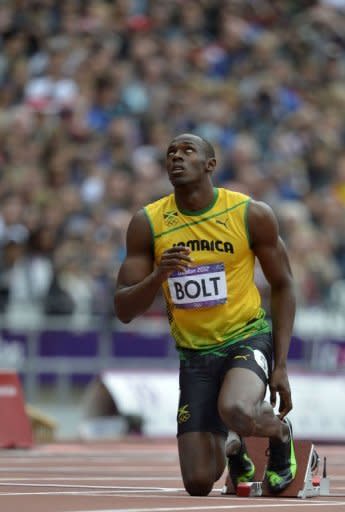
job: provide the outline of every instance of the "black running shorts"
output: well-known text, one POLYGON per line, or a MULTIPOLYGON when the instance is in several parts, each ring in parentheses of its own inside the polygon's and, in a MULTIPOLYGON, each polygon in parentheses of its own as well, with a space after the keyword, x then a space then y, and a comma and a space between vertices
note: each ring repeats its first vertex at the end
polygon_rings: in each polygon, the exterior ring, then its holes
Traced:
POLYGON ((178 430, 177 435, 188 432, 212 432, 227 435, 228 430, 222 421, 218 413, 217 406, 218 395, 225 375, 229 369, 239 367, 251 370, 257 374, 266 386, 271 373, 273 348, 272 335, 269 333, 257 335, 238 342, 220 350, 216 353, 201 354, 196 350, 187 350, 183 351, 185 359, 180 361, 180 372, 179 376, 180 390, 180 396, 177 417, 178 430))

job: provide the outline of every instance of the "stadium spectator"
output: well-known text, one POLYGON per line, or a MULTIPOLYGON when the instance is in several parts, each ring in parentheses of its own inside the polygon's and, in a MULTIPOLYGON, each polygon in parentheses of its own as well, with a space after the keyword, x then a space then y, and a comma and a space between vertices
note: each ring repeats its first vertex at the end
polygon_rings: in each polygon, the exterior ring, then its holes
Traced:
MULTIPOLYGON (((9 273, 8 230, 19 226, 31 237, 38 228, 50 232, 55 245, 44 254, 45 266, 57 272, 56 261, 71 242, 84 257, 77 278, 75 270, 78 254, 66 263, 84 297, 83 311, 103 314, 107 308, 92 306, 111 303, 114 272, 123 257, 123 237, 129 218, 138 208, 170 190, 163 163, 164 148, 177 133, 191 131, 210 140, 217 150, 218 169, 215 179, 216 185, 230 186, 269 203, 276 211, 299 283, 298 300, 303 306, 327 305, 331 297, 331 282, 345 280, 344 221, 345 217, 344 174, 345 107, 344 2, 331 0, 298 2, 204 0, 186 2, 153 0, 31 1, 19 3, 3 0, 0 10, 0 281, 14 287, 14 273, 9 273)), ((40 308, 44 310, 46 283, 41 289, 40 308)), ((4 299, 1 306, 4 312, 10 303, 4 299)), ((22 309, 23 305, 18 300, 11 307, 22 309)))

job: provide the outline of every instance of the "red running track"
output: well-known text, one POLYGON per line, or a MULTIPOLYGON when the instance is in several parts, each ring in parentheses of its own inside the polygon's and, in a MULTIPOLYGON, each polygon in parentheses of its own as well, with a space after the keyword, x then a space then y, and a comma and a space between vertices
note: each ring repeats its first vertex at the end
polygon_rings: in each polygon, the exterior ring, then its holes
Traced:
POLYGON ((345 512, 345 446, 316 446, 321 458, 327 456, 328 475, 331 481, 331 496, 309 498, 304 500, 292 498, 245 498, 221 495, 225 474, 216 484, 210 496, 201 498, 188 496, 183 489, 179 471, 176 443, 174 439, 163 440, 136 438, 126 438, 126 440, 106 443, 77 443, 38 445, 32 450, 0 450, 0 512, 17 512, 21 510, 28 512, 87 512, 185 512, 194 511, 223 512, 232 510, 250 512, 264 511, 283 512, 282 508, 288 512, 307 512, 311 509, 320 512, 345 512))

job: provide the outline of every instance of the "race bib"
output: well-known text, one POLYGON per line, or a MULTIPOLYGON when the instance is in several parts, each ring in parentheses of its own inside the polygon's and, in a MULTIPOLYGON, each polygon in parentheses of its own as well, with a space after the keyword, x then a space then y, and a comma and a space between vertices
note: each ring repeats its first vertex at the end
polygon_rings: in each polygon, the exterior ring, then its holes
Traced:
POLYGON ((175 272, 169 276, 168 281, 169 288, 173 303, 178 308, 188 309, 189 308, 204 308, 226 303, 227 301, 227 289, 226 276, 224 267, 224 263, 214 263, 216 264, 202 265, 190 268, 182 272, 175 272))

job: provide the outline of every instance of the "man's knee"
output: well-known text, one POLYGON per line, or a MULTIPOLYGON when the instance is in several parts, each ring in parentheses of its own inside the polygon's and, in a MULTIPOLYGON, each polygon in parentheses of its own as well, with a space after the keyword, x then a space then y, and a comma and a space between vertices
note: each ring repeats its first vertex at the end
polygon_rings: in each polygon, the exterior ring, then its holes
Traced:
POLYGON ((212 478, 204 471, 201 470, 194 474, 184 478, 184 485, 187 492, 192 496, 207 496, 211 491, 213 487, 214 482, 212 478))
POLYGON ((222 419, 228 428, 232 430, 238 434, 242 436, 248 436, 252 435, 254 429, 255 423, 255 410, 254 406, 243 401, 239 400, 240 401, 230 402, 226 404, 219 404, 219 413, 222 419))

